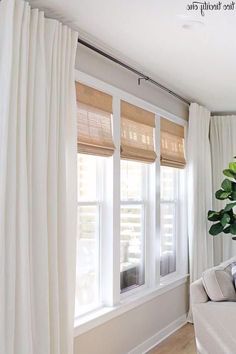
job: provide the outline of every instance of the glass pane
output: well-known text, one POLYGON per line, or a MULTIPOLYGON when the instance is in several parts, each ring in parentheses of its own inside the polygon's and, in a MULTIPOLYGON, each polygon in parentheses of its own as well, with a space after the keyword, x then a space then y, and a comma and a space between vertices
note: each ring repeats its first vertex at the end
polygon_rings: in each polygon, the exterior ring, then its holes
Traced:
POLYGON ((92 308, 98 306, 99 300, 99 236, 98 229, 99 225, 98 220, 98 206, 79 206, 78 211, 77 255, 76 280, 76 295, 75 312, 76 316, 86 312, 92 308))
POLYGON ((141 200, 142 198, 143 173, 144 167, 145 165, 139 162, 121 160, 121 200, 125 201, 132 200, 141 200))
POLYGON ((175 225, 175 203, 161 203, 161 276, 164 276, 168 274, 176 271, 176 243, 175 236, 176 238, 175 225))
POLYGON ((177 191, 176 188, 176 179, 178 171, 176 168, 161 166, 161 179, 160 177, 161 183, 161 200, 174 200, 176 196, 177 191))
POLYGON ((161 277, 176 271, 176 202, 178 198, 178 182, 179 170, 175 168, 169 167, 161 166, 161 229, 161 277))
POLYGON ((78 182, 78 201, 95 201, 97 197, 97 165, 98 157, 90 155, 81 154, 77 154, 77 160, 78 182))
POLYGON ((120 268, 121 292, 123 292, 137 286, 144 284, 144 235, 142 227, 143 221, 143 213, 142 206, 130 206, 121 206, 121 232, 120 255, 120 268))

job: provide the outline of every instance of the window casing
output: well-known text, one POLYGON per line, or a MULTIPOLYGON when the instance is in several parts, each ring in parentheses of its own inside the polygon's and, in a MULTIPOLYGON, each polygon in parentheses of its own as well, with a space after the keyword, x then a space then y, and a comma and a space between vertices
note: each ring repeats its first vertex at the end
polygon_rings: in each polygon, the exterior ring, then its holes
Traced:
MULTIPOLYGON (((113 138, 115 148, 113 157, 93 157, 103 162, 98 163, 98 176, 96 184, 99 191, 93 203, 93 208, 96 204, 98 234, 97 249, 99 256, 94 258, 99 270, 98 282, 97 301, 88 305, 83 311, 79 311, 77 302, 76 317, 81 316, 100 307, 111 307, 122 304, 124 297, 132 300, 134 294, 144 294, 146 289, 155 289, 164 284, 169 275, 176 277, 187 274, 187 238, 183 220, 186 221, 184 209, 186 205, 185 200, 185 170, 180 172, 176 169, 178 177, 174 181, 179 185, 178 194, 167 198, 161 191, 161 170, 168 167, 161 166, 160 159, 161 132, 160 127, 161 116, 156 112, 155 117, 156 127, 154 131, 154 141, 158 158, 152 163, 135 162, 121 159, 120 147, 121 143, 121 101, 126 100, 145 109, 150 109, 148 105, 128 95, 118 96, 121 95, 109 86, 101 84, 97 89, 102 89, 113 97, 113 112, 112 116, 113 138), (171 212, 179 221, 175 223, 170 250, 164 248, 166 241, 162 242, 161 221, 161 211, 164 205, 177 211, 177 213, 171 212), (141 166, 141 177, 136 183, 132 183, 132 178, 126 180, 126 187, 124 186, 125 172, 127 175, 127 164, 141 166), (168 263, 168 272, 163 270, 163 254, 167 251, 173 254, 174 264, 172 269, 168 263), (125 239, 131 229, 135 236, 125 239), (132 245, 132 237, 135 242, 132 245)), ((79 208, 84 203, 91 203, 91 199, 82 201, 78 200, 79 208)))

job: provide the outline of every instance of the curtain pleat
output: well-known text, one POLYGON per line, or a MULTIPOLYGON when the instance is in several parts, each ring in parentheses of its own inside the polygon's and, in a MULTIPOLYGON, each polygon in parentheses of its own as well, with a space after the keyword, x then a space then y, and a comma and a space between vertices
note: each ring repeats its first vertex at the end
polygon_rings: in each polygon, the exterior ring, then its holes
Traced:
POLYGON ((193 103, 190 107, 189 123, 187 148, 188 176, 188 224, 189 246, 190 268, 190 281, 192 282, 200 278, 202 274, 202 272, 213 265, 213 239, 211 235, 209 235, 209 228, 210 224, 207 220, 207 213, 212 207, 212 174, 209 136, 210 118, 210 112, 205 108, 193 103), (200 140, 202 144, 198 144, 200 140))
MULTIPOLYGON (((205 270, 213 266, 213 239, 209 232, 210 223, 207 219, 207 213, 212 207, 212 170, 209 135, 210 123, 210 111, 204 107, 200 106, 193 102, 190 106, 187 145, 187 176, 188 180, 187 187, 188 223, 189 251, 189 263, 190 283, 200 278, 205 270)), ((188 321, 192 322, 191 300, 190 302, 190 310, 188 316, 188 321)))
POLYGON ((1 49, 0 64, 0 166, 1 170, 0 181, 0 353, 9 354, 73 354, 73 318, 75 278, 76 213, 76 153, 77 149, 74 68, 77 34, 55 20, 45 19, 44 13, 36 9, 32 10, 27 2, 20 0, 1 0, 0 5, 0 45, 1 49))
MULTIPOLYGON (((219 210, 225 207, 225 201, 220 201, 214 197, 215 192, 220 188, 222 182, 225 177, 222 171, 228 167, 229 162, 234 161, 234 157, 236 154, 236 116, 215 116, 211 117, 210 132, 211 154, 212 161, 212 165, 213 199, 213 210, 219 210)), ((236 242, 228 235, 223 234, 219 236, 213 238, 214 258, 214 263, 217 265, 222 262, 227 260, 232 257, 236 255, 236 242)))

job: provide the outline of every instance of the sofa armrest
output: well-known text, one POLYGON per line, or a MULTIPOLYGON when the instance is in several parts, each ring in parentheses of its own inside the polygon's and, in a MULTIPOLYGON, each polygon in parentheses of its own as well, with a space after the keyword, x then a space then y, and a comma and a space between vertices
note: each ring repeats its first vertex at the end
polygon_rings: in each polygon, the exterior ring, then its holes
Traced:
POLYGON ((202 281, 202 279, 200 279, 191 284, 190 288, 191 304, 193 305, 199 303, 204 303, 209 301, 208 295, 207 294, 204 288, 202 281))

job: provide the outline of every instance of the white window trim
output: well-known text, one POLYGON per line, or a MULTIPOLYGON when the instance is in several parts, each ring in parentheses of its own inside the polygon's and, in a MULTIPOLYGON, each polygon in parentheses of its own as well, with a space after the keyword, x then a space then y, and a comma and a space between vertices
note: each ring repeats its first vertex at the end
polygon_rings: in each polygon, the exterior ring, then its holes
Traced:
POLYGON ((165 118, 183 126, 186 128, 188 124, 186 120, 176 115, 158 107, 125 91, 118 88, 109 84, 78 70, 75 70, 75 80, 81 82, 81 83, 102 91, 113 96, 113 117, 115 113, 114 107, 115 105, 114 98, 118 98, 118 100, 124 100, 130 103, 139 107, 147 110, 154 113, 157 116, 165 118))
MULTIPOLYGON (((104 190, 102 230, 102 263, 101 270, 103 275, 102 284, 102 298, 104 306, 114 306, 120 303, 120 150, 116 148, 113 157, 106 159, 105 165, 104 184, 103 186, 104 190)), ((115 146, 120 146, 120 101, 118 97, 113 96, 113 117, 112 121, 113 129, 113 139, 115 146)), ((88 81, 86 84, 89 85, 88 81)))
POLYGON ((108 307, 108 306, 101 308, 84 316, 75 319, 74 328, 74 338, 82 334, 119 316, 156 298, 186 283, 188 280, 189 274, 185 275, 181 275, 177 276, 173 279, 162 283, 154 288, 147 288, 142 292, 132 296, 130 296, 123 300, 117 305, 108 307))
MULTIPOLYGON (((103 307, 97 311, 91 312, 79 318, 75 319, 75 337, 107 321, 168 291, 186 282, 188 277, 187 270, 187 261, 186 259, 176 272, 160 278, 160 257, 159 252, 155 252, 155 249, 159 249, 160 243, 160 162, 158 158, 151 166, 151 171, 149 175, 149 186, 153 186, 148 191, 149 207, 156 210, 156 215, 151 215, 154 213, 147 213, 149 220, 147 220, 149 237, 149 241, 146 246, 146 259, 153 260, 146 264, 146 284, 136 288, 127 292, 125 297, 121 296, 120 291, 120 194, 120 149, 116 148, 113 156, 106 161, 105 167, 104 196, 103 211, 106 216, 102 222, 103 241, 101 246, 102 250, 102 254, 106 254, 106 257, 102 257, 101 271, 103 272, 103 278, 101 287, 102 291, 103 307), (109 237, 112 233, 114 237, 109 237)), ((123 100, 154 113, 156 117, 155 143, 158 153, 160 150, 160 117, 163 117, 183 126, 187 132, 187 121, 154 105, 147 102, 131 94, 106 83, 76 69, 75 74, 75 80, 94 88, 100 90, 113 96, 113 136, 115 147, 120 146, 120 101, 123 100)), ((180 230, 183 233, 182 237, 186 242, 186 230, 180 230)), ((181 251, 184 255, 186 249, 181 251)))

